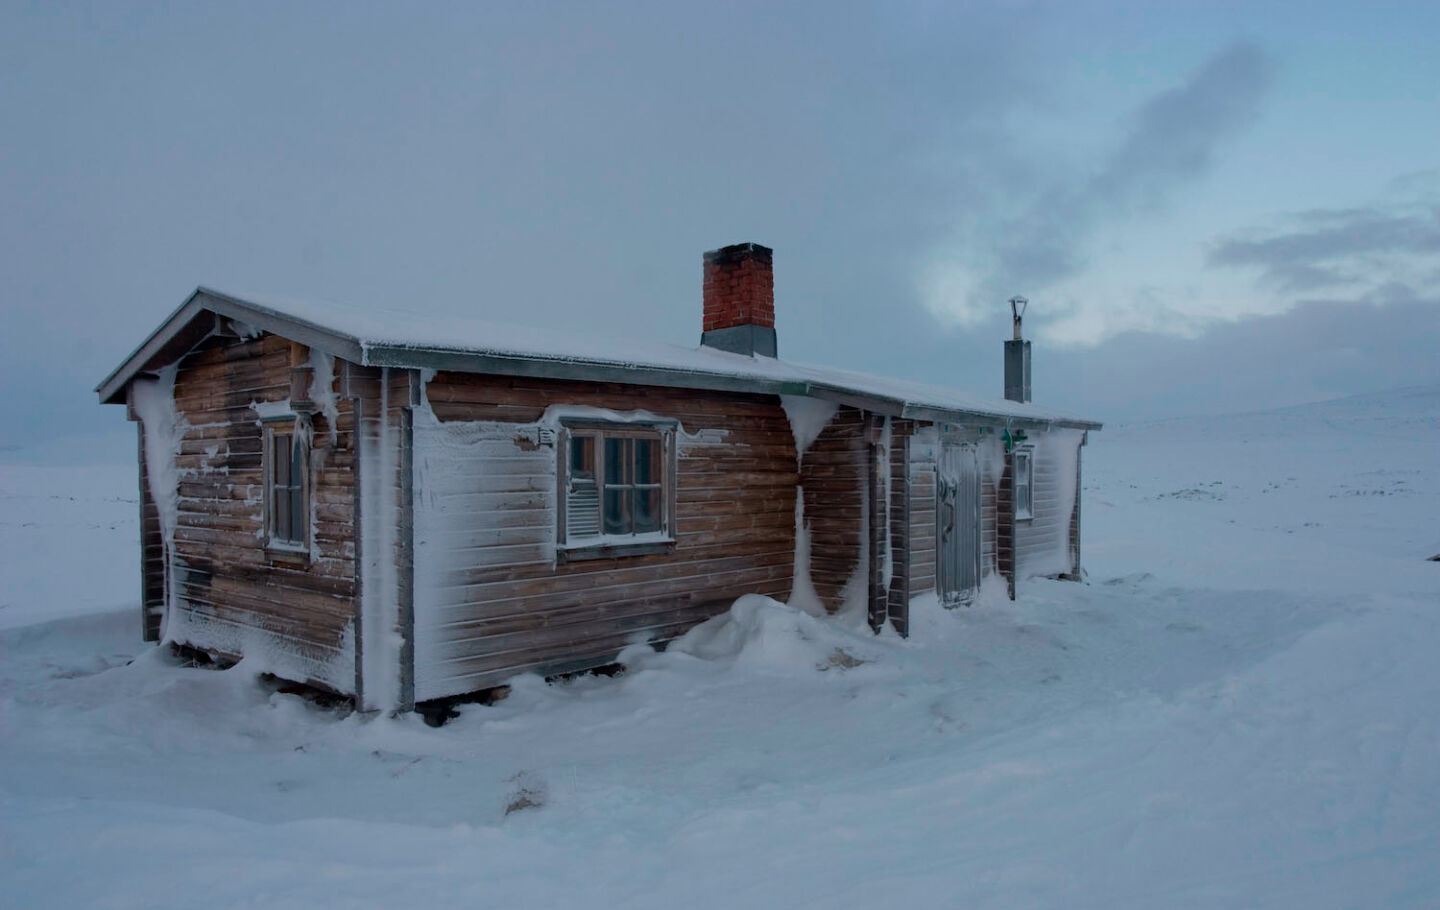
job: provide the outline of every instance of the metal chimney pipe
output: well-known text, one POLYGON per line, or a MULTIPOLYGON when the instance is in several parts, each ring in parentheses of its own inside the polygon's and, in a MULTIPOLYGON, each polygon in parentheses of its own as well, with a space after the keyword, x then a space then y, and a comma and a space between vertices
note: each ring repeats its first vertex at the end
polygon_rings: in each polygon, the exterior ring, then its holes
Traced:
POLYGON ((1029 341, 1022 339, 1022 326, 1023 316, 1028 303, 1026 298, 1017 295, 1009 300, 1012 312, 1013 328, 1013 338, 1005 343, 1004 379, 1005 399, 1022 403, 1031 401, 1031 346, 1029 341))

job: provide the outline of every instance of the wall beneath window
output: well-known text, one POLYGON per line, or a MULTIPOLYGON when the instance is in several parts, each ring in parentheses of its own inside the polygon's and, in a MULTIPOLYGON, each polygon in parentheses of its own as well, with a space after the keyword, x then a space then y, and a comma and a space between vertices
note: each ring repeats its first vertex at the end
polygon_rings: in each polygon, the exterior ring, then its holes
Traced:
POLYGON ((417 701, 493 686, 522 671, 561 672, 607 663, 630 642, 672 638, 725 609, 742 594, 758 593, 782 599, 789 595, 793 573, 796 460, 792 430, 777 397, 442 372, 429 380, 414 426, 415 667, 417 701), (623 413, 639 410, 678 421, 674 553, 565 562, 556 559, 557 451, 540 436, 542 416, 550 406, 585 406, 623 413))
POLYGON ((289 342, 274 335, 250 338, 213 336, 180 362, 174 388, 176 410, 187 426, 176 464, 179 472, 179 507, 173 547, 173 603, 167 623, 168 638, 197 648, 254 659, 257 665, 286 678, 319 683, 346 694, 354 687, 354 656, 350 638, 354 597, 353 424, 348 401, 339 400, 333 443, 325 416, 316 415, 311 465, 312 547, 309 556, 278 561, 267 554, 264 535, 263 437, 254 402, 285 402, 291 393, 289 342))

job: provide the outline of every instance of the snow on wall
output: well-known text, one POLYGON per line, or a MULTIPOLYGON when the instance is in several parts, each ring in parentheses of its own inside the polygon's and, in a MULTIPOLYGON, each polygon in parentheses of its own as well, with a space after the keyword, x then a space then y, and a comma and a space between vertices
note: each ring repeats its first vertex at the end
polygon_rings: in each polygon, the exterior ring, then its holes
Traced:
POLYGON ((481 569, 500 564, 555 563, 555 447, 540 445, 535 431, 542 427, 554 429, 563 415, 622 420, 655 419, 576 406, 554 406, 535 424, 492 421, 438 421, 423 393, 413 415, 414 497, 414 643, 416 700, 424 700, 464 691, 452 682, 462 671, 453 666, 446 649, 455 636, 449 627, 471 612, 461 584, 467 569, 481 569), (506 527, 494 517, 498 509, 532 517, 525 526, 506 527))
POLYGON ((865 541, 865 534, 870 525, 870 502, 868 478, 862 471, 859 478, 860 490, 860 517, 859 526, 862 532, 861 543, 855 568, 840 592, 840 606, 835 615, 838 621, 855 628, 868 623, 869 611, 869 578, 870 560, 869 547, 865 541))
POLYGON ((294 416, 295 412, 290 400, 288 398, 278 401, 258 401, 252 400, 247 406, 256 413, 256 425, 262 425, 267 421, 294 416))
POLYGON ((1084 431, 1071 429, 1053 429, 1043 432, 1032 431, 1026 444, 1033 447, 1034 518, 1029 521, 1017 521, 1015 529, 1016 578, 1067 573, 1073 570, 1070 539, 1071 519, 1075 506, 1079 447, 1084 431))
POLYGON ((932 424, 917 426, 912 435, 909 469, 911 488, 910 552, 909 556, 910 586, 912 597, 934 589, 937 552, 936 478, 936 461, 939 444, 938 428, 932 424))
POLYGON ((889 591, 893 576, 893 560, 891 518, 893 489, 891 464, 892 428, 891 418, 887 416, 883 422, 880 447, 875 453, 879 474, 884 511, 883 520, 882 579, 884 590, 889 591))
POLYGON ((179 609, 170 614, 166 640, 182 642, 224 654, 241 656, 245 668, 256 673, 271 673, 283 679, 321 683, 339 692, 349 692, 353 689, 355 660, 353 628, 345 629, 337 650, 318 649, 310 642, 293 638, 275 631, 188 609, 179 609))
POLYGON ((817 616, 826 614, 825 608, 814 586, 810 570, 810 557, 811 551, 810 530, 804 519, 804 499, 803 488, 797 485, 795 515, 795 552, 792 585, 792 589, 787 601, 788 605, 817 616))
MULTIPOLYGON (((270 672, 287 679, 317 682, 343 692, 351 691, 354 680, 354 643, 348 629, 333 649, 213 611, 210 607, 190 602, 181 585, 187 579, 208 576, 209 570, 189 566, 176 545, 176 532, 181 523, 179 482, 208 476, 217 483, 230 486, 230 447, 214 443, 204 447, 205 457, 196 468, 180 469, 179 456, 188 432, 227 427, 228 423, 193 423, 177 409, 175 400, 179 363, 162 370, 157 380, 136 379, 132 386, 132 400, 145 437, 146 472, 157 508, 165 557, 165 606, 161 643, 180 643, 219 653, 242 656, 246 667, 258 672, 270 672)), ((240 482, 231 487, 253 491, 242 502, 257 509, 250 517, 257 527, 255 547, 263 546, 263 484, 240 482)), ((262 417, 291 416, 289 401, 251 402, 257 425, 262 417)), ((319 557, 313 545, 313 508, 317 497, 312 496, 312 556, 319 557)), ((186 516, 196 507, 192 500, 186 507, 186 516)))
POLYGON ((326 419, 329 441, 332 446, 336 444, 338 436, 337 424, 338 418, 338 403, 335 389, 334 357, 315 348, 310 348, 310 356, 313 373, 311 387, 309 391, 310 400, 314 402, 326 419))
MULTIPOLYGON (((360 464, 360 561, 364 582, 361 588, 361 658, 365 708, 391 712, 400 705, 400 662, 404 641, 399 631, 399 614, 397 561, 398 493, 398 434, 388 406, 378 407, 373 426, 364 425, 370 421, 357 421, 357 453, 360 464)), ((389 405, 389 369, 382 371, 380 401, 389 405)))
POLYGON ((989 432, 981 436, 977 444, 977 452, 981 473, 982 495, 981 530, 982 543, 981 574, 982 580, 998 572, 998 504, 999 500, 998 487, 1006 467, 1006 455, 1002 438, 999 432, 989 432))
POLYGON ((794 435, 797 458, 797 466, 803 459, 804 453, 838 412, 839 403, 804 396, 782 395, 780 399, 794 435))
MULTIPOLYGON (((872 508, 868 470, 859 471, 856 481, 859 491, 860 514, 859 527, 861 534, 857 562, 840 593, 841 604, 835 616, 842 622, 856 628, 869 623, 870 574, 871 564, 869 537, 872 518, 872 508)), ((883 514, 874 518, 882 523, 882 549, 880 554, 884 590, 888 591, 893 577, 893 554, 891 548, 890 512, 891 508, 891 452, 892 426, 890 417, 883 419, 879 446, 867 446, 867 458, 875 458, 882 491, 883 514)))
POLYGON ((465 419, 464 411, 440 409, 450 380, 444 374, 417 403, 413 422, 416 699, 423 700, 491 686, 508 674, 564 662, 614 659, 609 643, 625 636, 648 640, 680 633, 747 591, 783 596, 792 583, 792 508, 776 513, 779 485, 794 478, 792 462, 756 466, 752 446, 773 445, 773 433, 781 428, 779 408, 747 404, 737 416, 691 405, 682 394, 640 400, 655 409, 623 409, 624 397, 566 388, 567 402, 597 400, 611 407, 555 402, 555 394, 540 397, 526 420, 465 419), (559 429, 564 419, 675 425, 676 468, 676 551, 658 560, 563 560, 558 558, 557 471, 559 429), (747 488, 742 472, 756 469, 773 481, 747 488), (765 544, 765 552, 740 552, 749 543, 765 544), (724 538, 706 539, 706 529, 716 526, 724 538), (752 503, 758 506, 753 517, 740 509, 752 503))
POLYGON ((136 379, 131 385, 131 400, 144 432, 146 469, 151 494, 156 506, 161 528, 165 565, 164 601, 165 605, 160 633, 162 642, 171 640, 170 619, 175 612, 175 593, 173 589, 175 532, 178 518, 180 472, 176 462, 189 424, 175 409, 174 390, 179 365, 171 365, 160 372, 158 379, 136 379))
POLYGON ((806 611, 823 615, 825 608, 815 588, 811 571, 811 531, 804 518, 804 490, 798 475, 805 452, 839 411, 839 403, 801 396, 781 395, 781 403, 794 434, 797 463, 796 507, 795 518, 795 550, 790 604, 806 611))

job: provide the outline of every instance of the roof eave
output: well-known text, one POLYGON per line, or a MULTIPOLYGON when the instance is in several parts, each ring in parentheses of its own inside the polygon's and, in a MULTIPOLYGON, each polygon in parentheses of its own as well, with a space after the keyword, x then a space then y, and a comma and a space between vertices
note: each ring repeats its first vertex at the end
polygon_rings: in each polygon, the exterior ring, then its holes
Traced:
POLYGON ((758 394, 807 396, 831 401, 888 416, 919 420, 1042 429, 1054 426, 1099 431, 1101 423, 1066 417, 1030 417, 918 404, 833 383, 653 366, 643 364, 363 342, 357 338, 265 306, 202 287, 197 288, 136 350, 94 389, 103 404, 126 403, 125 388, 135 376, 177 360, 221 326, 219 320, 207 324, 201 317, 205 312, 236 320, 361 365, 430 369, 553 379, 604 382, 758 394))
POLYGON ((634 364, 536 356, 395 345, 370 344, 364 348, 364 365, 429 369, 565 380, 604 382, 762 394, 784 394, 805 395, 809 393, 809 383, 705 371, 695 371, 634 364))
POLYGON ((160 361, 173 362, 218 328, 219 324, 207 325, 201 322, 196 330, 187 331, 204 312, 242 321, 264 330, 358 363, 362 361, 363 349, 358 339, 266 307, 255 304, 203 287, 198 287, 143 343, 94 389, 102 404, 125 404, 125 388, 135 376, 160 366, 160 361))
POLYGON ((902 414, 903 418, 932 422, 949 422, 1024 429, 1048 429, 1054 427, 1087 430, 1101 430, 1102 423, 1063 416, 1048 417, 1009 415, 973 410, 940 408, 935 406, 907 404, 902 414))

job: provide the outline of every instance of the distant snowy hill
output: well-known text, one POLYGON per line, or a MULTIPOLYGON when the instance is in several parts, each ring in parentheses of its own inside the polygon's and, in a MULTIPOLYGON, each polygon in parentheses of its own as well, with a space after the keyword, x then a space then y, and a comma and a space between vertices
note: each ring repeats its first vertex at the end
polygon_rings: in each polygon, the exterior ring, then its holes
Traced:
POLYGON ((1110 426, 1086 449, 1086 565, 1092 574, 1167 570, 1177 579, 1264 587, 1275 584, 1313 589, 1366 590, 1376 574, 1412 581, 1415 590, 1424 590, 1435 578, 1417 563, 1440 549, 1440 386, 1424 386, 1263 412, 1110 426))
POLYGON ((1440 907, 1440 567, 1440 449, 1440 386, 1257 413, 1107 427, 1085 448, 1085 584, 1028 580, 1016 604, 994 597, 953 613, 919 601, 911 640, 853 631, 753 597, 661 653, 632 648, 625 675, 553 685, 522 677, 508 699, 432 730, 415 718, 365 718, 312 706, 239 666, 223 673, 189 667, 137 641, 134 465, 84 468, 0 460, 0 876, 9 905, 29 907, 576 907, 1097 907, 1440 907))

